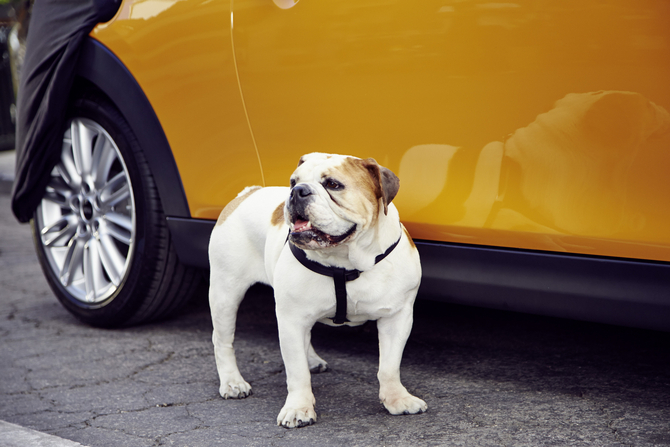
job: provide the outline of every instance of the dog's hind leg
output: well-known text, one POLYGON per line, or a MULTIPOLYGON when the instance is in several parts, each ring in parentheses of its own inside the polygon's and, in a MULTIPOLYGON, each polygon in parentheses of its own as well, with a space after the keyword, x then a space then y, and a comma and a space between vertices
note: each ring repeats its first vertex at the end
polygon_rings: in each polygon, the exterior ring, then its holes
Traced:
POLYGON ((244 398, 251 394, 251 386, 243 378, 238 369, 233 344, 235 332, 236 319, 239 306, 248 288, 248 284, 241 284, 229 276, 225 278, 216 277, 212 274, 210 285, 209 298, 214 330, 212 336, 215 352, 215 358, 220 381, 219 393, 224 398, 244 398))
POLYGON ((311 373, 319 373, 328 371, 329 369, 327 362, 320 357, 315 351, 311 343, 311 330, 307 335, 306 346, 307 344, 307 356, 309 368, 311 373))

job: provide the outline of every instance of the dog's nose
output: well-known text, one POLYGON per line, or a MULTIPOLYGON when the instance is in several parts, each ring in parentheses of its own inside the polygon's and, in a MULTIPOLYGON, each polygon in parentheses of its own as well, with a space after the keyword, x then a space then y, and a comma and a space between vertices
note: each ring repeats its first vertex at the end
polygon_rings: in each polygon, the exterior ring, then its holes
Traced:
POLYGON ((291 193, 293 199, 303 198, 313 194, 312 190, 309 186, 305 185, 298 185, 293 188, 293 189, 291 193))

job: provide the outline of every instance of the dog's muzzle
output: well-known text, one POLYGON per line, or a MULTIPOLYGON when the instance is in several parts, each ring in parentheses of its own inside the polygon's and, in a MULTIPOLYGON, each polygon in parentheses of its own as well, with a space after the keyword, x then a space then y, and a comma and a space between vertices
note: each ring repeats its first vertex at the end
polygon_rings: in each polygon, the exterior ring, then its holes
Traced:
POLYGON ((287 206, 291 222, 293 226, 290 234, 290 238, 293 243, 304 248, 315 248, 313 244, 323 247, 337 245, 354 234, 357 225, 353 224, 351 228, 343 234, 339 235, 332 235, 327 233, 320 229, 313 226, 309 216, 308 209, 309 205, 317 195, 312 186, 305 184, 299 184, 292 188, 287 206))
POLYGON ((306 218, 306 207, 312 199, 312 197, 315 193, 310 185, 300 184, 294 187, 291 191, 290 200, 290 207, 289 211, 293 220, 293 216, 306 218))

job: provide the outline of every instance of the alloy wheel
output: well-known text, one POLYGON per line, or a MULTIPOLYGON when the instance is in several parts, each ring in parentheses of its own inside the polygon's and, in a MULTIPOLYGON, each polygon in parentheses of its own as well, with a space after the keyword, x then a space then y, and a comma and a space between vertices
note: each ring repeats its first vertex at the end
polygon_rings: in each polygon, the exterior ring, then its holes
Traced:
POLYGON ((61 160, 53 170, 45 195, 36 212, 37 231, 49 266, 62 287, 81 305, 91 307, 102 305, 112 296, 125 279, 134 251, 136 236, 136 210, 129 173, 118 147, 108 133, 96 122, 86 118, 74 118, 64 134, 61 160))

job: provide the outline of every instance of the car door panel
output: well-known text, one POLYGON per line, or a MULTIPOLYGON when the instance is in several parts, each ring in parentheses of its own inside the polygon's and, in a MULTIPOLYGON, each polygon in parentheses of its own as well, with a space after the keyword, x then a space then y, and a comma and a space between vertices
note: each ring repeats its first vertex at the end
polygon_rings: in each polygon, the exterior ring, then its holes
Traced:
POLYGON ((670 7, 663 2, 622 0, 606 2, 522 1, 503 3, 480 1, 368 1, 302 0, 286 10, 267 0, 233 0, 234 44, 241 88, 268 184, 285 184, 300 155, 311 151, 334 152, 374 158, 400 175, 402 185, 396 202, 404 222, 417 239, 670 261, 670 236, 664 228, 670 216, 664 171, 669 161, 670 85, 665 81, 670 74, 670 7))

